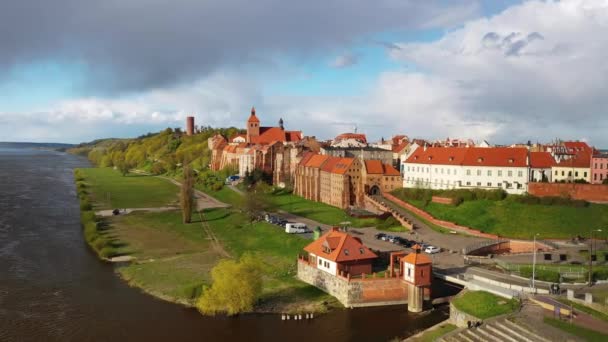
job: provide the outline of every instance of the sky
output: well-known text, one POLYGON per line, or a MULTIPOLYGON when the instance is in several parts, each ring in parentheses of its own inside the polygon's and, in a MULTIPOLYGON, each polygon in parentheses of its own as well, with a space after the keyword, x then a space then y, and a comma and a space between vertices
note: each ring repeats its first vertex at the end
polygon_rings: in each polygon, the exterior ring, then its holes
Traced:
POLYGON ((356 129, 373 140, 398 134, 427 139, 466 138, 498 144, 551 141, 556 138, 583 140, 601 148, 608 148, 608 81, 608 0, 517 1, 513 0, 310 0, 303 2, 276 0, 56 0, 52 1, 24 0, 0 2, 0 141, 18 141, 78 143, 106 137, 134 137, 168 127, 185 127, 185 116, 195 115, 197 125, 243 128, 253 105, 263 125, 275 125, 283 117, 286 128, 323 139, 356 129))

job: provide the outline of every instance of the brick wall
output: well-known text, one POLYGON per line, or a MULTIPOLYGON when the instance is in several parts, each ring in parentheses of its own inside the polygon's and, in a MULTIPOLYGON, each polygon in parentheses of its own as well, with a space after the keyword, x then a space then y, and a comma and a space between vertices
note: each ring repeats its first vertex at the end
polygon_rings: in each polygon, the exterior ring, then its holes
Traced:
MULTIPOLYGON (((501 241, 491 245, 487 245, 474 250, 471 250, 467 253, 470 255, 477 256, 481 256, 491 254, 503 254, 508 253, 512 254, 523 253, 531 253, 534 249, 534 242, 525 240, 507 240, 505 241, 501 241)), ((537 251, 550 251, 554 250, 554 248, 539 241, 536 241, 536 247, 537 251)))
POLYGON ((436 196, 432 196, 432 202, 443 204, 447 204, 449 205, 453 204, 453 199, 451 198, 436 196))
POLYGON ((383 193, 384 197, 400 206, 401 206, 428 221, 436 225, 444 228, 471 235, 485 238, 496 239, 500 238, 497 235, 493 234, 484 233, 466 226, 461 226, 451 222, 437 219, 427 212, 416 207, 404 201, 403 201, 389 193, 383 193))
POLYGON ((309 265, 306 260, 298 259, 297 271, 297 275, 299 279, 320 289, 335 297, 346 307, 383 306, 381 305, 407 304, 407 284, 401 279, 396 277, 392 278, 383 277, 362 279, 355 279, 332 275, 309 265))
POLYGON ((542 197, 551 196, 570 197, 574 199, 585 200, 591 202, 608 203, 608 185, 590 184, 560 183, 528 183, 528 192, 532 195, 542 197))

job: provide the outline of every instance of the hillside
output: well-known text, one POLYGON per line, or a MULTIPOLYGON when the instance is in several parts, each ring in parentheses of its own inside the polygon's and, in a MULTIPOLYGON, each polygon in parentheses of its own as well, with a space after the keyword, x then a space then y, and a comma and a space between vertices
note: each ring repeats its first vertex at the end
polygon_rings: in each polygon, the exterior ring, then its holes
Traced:
POLYGON ((97 140, 87 143, 80 144, 68 150, 69 153, 85 156, 95 165, 99 167, 116 167, 123 170, 136 168, 157 174, 171 173, 177 171, 181 165, 190 164, 195 170, 200 171, 207 170, 211 155, 207 145, 207 139, 218 133, 228 137, 241 132, 236 128, 218 128, 204 127, 198 135, 186 136, 181 130, 168 128, 158 133, 153 133, 130 139, 105 139, 97 140))

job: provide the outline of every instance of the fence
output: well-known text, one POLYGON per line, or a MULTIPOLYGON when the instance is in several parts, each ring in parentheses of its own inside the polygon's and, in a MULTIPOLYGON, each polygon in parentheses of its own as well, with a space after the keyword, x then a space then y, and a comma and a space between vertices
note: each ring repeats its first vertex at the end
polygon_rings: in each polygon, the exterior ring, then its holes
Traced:
MULTIPOLYGON (((534 267, 538 271, 550 271, 559 273, 562 278, 573 279, 586 279, 588 276, 588 271, 582 266, 549 266, 538 264, 534 267)), ((525 264, 524 265, 518 264, 513 264, 500 260, 495 260, 497 266, 512 273, 521 274, 523 269, 531 269, 533 265, 525 264)))

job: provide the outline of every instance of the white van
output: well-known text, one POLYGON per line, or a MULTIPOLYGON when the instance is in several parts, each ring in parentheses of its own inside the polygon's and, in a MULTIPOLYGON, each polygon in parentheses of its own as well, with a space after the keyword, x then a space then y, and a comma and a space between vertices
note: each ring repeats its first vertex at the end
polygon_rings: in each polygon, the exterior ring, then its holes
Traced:
POLYGON ((285 232, 288 233, 304 233, 308 232, 308 228, 307 228, 306 224, 302 223, 287 223, 285 227, 285 232))

